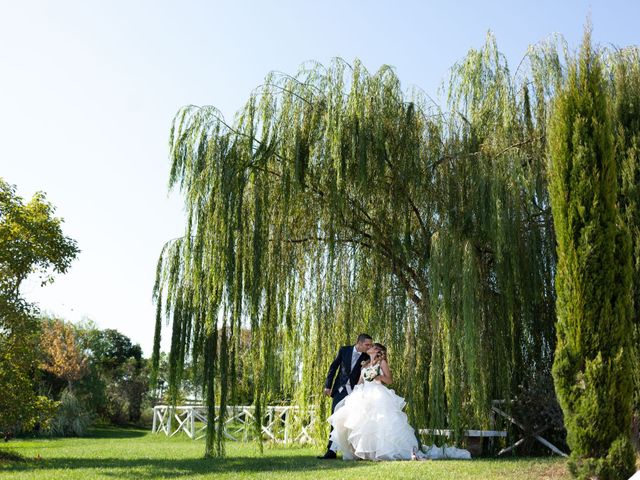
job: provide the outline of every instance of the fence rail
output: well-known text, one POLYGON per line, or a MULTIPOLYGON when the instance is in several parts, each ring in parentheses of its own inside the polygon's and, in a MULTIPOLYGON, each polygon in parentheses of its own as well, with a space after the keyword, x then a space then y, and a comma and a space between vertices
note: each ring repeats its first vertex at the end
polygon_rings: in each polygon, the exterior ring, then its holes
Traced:
MULTIPOLYGON (((315 413, 313 409, 304 410, 297 406, 269 406, 264 408, 264 414, 261 424, 261 434, 268 440, 280 443, 303 443, 312 442, 312 436, 310 432, 316 421, 315 413)), ((206 407, 194 405, 175 406, 163 405, 154 406, 152 432, 157 433, 163 432, 170 437, 182 432, 192 439, 199 439, 204 437, 208 421, 206 407)), ((255 435, 256 429, 255 406, 227 406, 223 433, 226 438, 236 441, 245 441, 255 435)), ((216 407, 216 417, 214 421, 218 421, 220 408, 216 407)))

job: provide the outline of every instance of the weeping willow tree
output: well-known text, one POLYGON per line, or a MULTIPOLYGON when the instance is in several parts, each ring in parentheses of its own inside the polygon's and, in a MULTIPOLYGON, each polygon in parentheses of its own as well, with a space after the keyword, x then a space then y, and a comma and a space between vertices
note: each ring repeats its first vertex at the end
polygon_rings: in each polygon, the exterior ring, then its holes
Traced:
POLYGON ((557 235, 558 269, 556 280, 558 300, 558 341, 553 371, 558 397, 564 413, 569 445, 572 450, 572 472, 581 478, 626 479, 635 472, 635 456, 630 440, 633 387, 632 373, 634 364, 631 288, 631 256, 629 229, 621 220, 618 205, 618 183, 613 121, 602 59, 592 48, 588 29, 579 57, 570 63, 567 80, 556 100, 550 123, 550 188, 557 235))
MULTIPOLYGON (((287 401, 315 411, 324 420, 330 407, 321 394, 326 368, 338 345, 349 343, 362 330, 388 346, 397 389, 407 400, 412 425, 460 429, 487 426, 491 398, 507 398, 535 372, 550 372, 555 345, 554 232, 547 190, 545 153, 548 105, 562 79, 561 57, 556 41, 533 47, 514 75, 490 35, 483 49, 473 50, 453 69, 445 107, 438 107, 421 91, 404 92, 394 71, 386 65, 372 75, 359 63, 307 64, 294 76, 271 72, 230 123, 213 107, 184 106, 175 117, 170 136, 170 186, 183 193, 187 216, 185 235, 166 244, 159 259, 155 289, 157 312, 154 359, 157 365, 163 317, 170 323, 169 392, 175 400, 186 360, 204 369, 204 392, 211 419, 217 407, 236 403, 239 382, 249 382, 259 424, 265 404, 287 401)), ((206 454, 223 454, 224 407, 217 421, 208 424, 206 454)), ((328 429, 319 421, 314 434, 323 439, 328 429)))

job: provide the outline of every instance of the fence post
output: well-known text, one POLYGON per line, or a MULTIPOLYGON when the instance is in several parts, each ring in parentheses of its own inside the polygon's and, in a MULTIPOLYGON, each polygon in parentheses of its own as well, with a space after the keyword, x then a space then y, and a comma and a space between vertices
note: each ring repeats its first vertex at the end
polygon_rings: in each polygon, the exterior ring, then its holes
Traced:
POLYGON ((157 418, 157 406, 154 406, 153 411, 153 415, 152 432, 155 433, 156 433, 157 418))
POLYGON ((190 408, 189 406, 190 416, 190 422, 191 438, 194 439, 195 437, 195 411, 193 406, 191 406, 190 408))
POLYGON ((289 418, 292 407, 286 407, 283 412, 285 416, 284 421, 284 444, 287 445, 289 438, 289 432, 290 422, 289 418))

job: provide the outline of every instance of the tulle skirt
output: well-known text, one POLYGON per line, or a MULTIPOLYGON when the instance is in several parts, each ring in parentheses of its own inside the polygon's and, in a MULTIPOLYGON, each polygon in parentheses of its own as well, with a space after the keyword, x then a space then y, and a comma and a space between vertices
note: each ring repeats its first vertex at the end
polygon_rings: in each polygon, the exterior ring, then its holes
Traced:
POLYGON ((413 428, 409 425, 406 414, 402 410, 406 404, 403 398, 399 396, 392 390, 375 381, 357 385, 351 394, 338 404, 334 413, 328 420, 333 428, 330 437, 332 444, 332 450, 341 452, 345 460, 356 458, 374 460, 410 460, 418 445, 413 428))

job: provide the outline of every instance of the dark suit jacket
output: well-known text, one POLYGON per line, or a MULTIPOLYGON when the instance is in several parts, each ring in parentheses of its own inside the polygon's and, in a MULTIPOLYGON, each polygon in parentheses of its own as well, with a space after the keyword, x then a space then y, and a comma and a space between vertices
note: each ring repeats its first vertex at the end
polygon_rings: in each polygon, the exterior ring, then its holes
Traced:
POLYGON ((342 346, 339 350, 337 355, 331 364, 328 373, 325 383, 325 388, 331 389, 332 398, 340 388, 349 382, 352 388, 356 385, 359 379, 361 371, 361 362, 368 360, 369 356, 365 353, 361 354, 354 367, 353 372, 351 369, 352 353, 355 345, 342 346), (336 376, 336 371, 339 374, 336 376))

